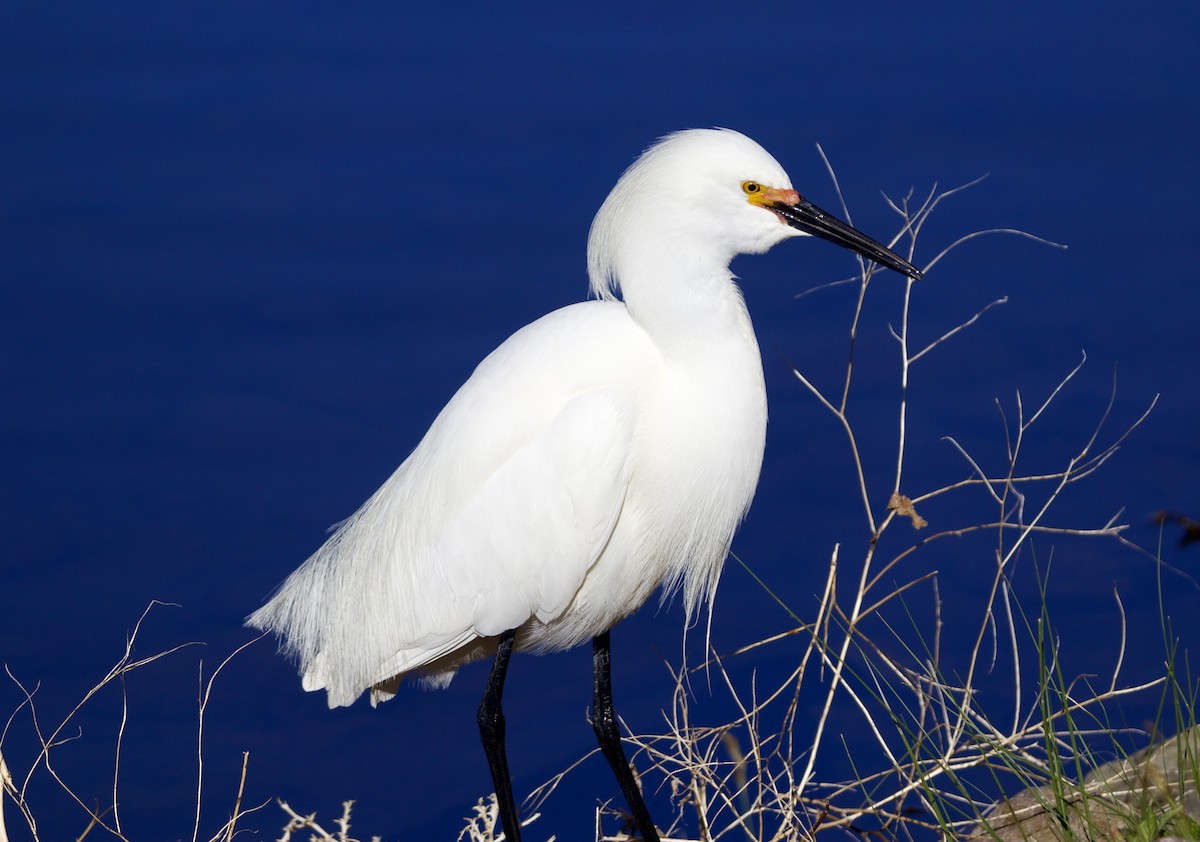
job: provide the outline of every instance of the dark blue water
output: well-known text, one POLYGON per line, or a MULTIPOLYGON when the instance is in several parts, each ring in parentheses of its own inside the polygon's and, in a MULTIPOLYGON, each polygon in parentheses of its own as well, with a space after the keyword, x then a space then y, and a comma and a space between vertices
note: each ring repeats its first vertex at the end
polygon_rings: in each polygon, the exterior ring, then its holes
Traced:
MULTIPOLYGON (((1200 194, 1197 14, 1182 4, 1132 14, 1117 3, 914 10, 893 4, 833 5, 542 7, 513 11, 487 6, 10 3, 0 14, 0 449, 0 658, 35 695, 42 725, 58 722, 121 654, 126 636, 151 599, 179 603, 151 611, 135 654, 194 640, 204 643, 127 676, 129 712, 119 795, 129 838, 190 838, 194 807, 196 703, 201 679, 247 637, 240 620, 399 464, 475 363, 518 326, 586 294, 583 249, 590 218, 623 167, 656 136, 687 126, 731 125, 765 144, 818 205, 839 206, 813 143, 830 154, 858 227, 883 239, 897 223, 880 198, 991 177, 948 203, 929 223, 916 252, 919 265, 964 232, 998 225, 1022 228, 1070 246, 1065 252, 1010 238, 984 238, 947 257, 918 289, 912 325, 920 345, 1004 294, 1010 301, 913 371, 908 493, 965 477, 966 465, 940 437, 953 434, 992 470, 1003 469, 1003 425, 992 401, 1039 403, 1087 349, 1088 363, 1028 443, 1029 471, 1059 466, 1083 445, 1118 382, 1108 442, 1160 393, 1158 408, 1101 472, 1070 489, 1048 522, 1097 527, 1123 507, 1130 540, 1153 551, 1160 537, 1149 516, 1162 508, 1200 515, 1200 357, 1194 200, 1200 194)), ((279 797, 330 820, 343 799, 357 798, 355 831, 395 839, 452 839, 472 802, 490 788, 472 717, 484 671, 470 668, 443 694, 406 691, 386 708, 327 711, 265 642, 238 656, 218 678, 206 716, 203 834, 214 833, 231 808, 243 751, 251 752, 245 803, 279 797)), ((795 242, 737 264, 764 351, 772 418, 762 487, 734 549, 799 612, 810 611, 835 542, 847 563, 861 557, 866 535, 841 430, 789 374, 795 364, 830 391, 839 381, 854 293, 844 288, 795 299, 801 290, 851 273, 854 261, 825 243, 795 242)), ((1021 557, 1014 578, 1027 595, 1052 559, 1050 602, 1073 672, 1104 671, 1118 645, 1114 587, 1131 617, 1128 682, 1152 676, 1162 658, 1154 564, 1113 542, 1041 538, 1021 557)), ((516 789, 524 793, 591 748, 589 657, 579 652, 515 661, 506 702, 516 789)), ((895 427, 895 347, 886 326, 898 323, 899 282, 881 275, 864 314, 855 416, 877 508, 886 495, 895 427)), ((657 730, 671 685, 663 660, 678 660, 681 611, 646 610, 614 632, 618 706, 634 729, 657 730)), ((54 764, 85 799, 109 799, 120 695, 116 686, 95 699, 54 764)), ((896 581, 939 567, 948 617, 968 632, 990 576, 993 540, 982 537, 922 555, 896 581)), ((718 601, 713 640, 724 651, 789 626, 787 615, 736 565, 729 566, 718 601)), ((607 770, 593 758, 547 807, 535 838, 588 839, 594 801, 616 794, 607 770)), ((78 834, 86 823, 43 773, 30 793, 46 839, 78 834)), ((1169 573, 1167 609, 1187 646, 1200 640, 1193 580, 1169 573)), ((978 492, 924 511, 937 529, 994 516, 978 492)), ((29 762, 29 723, 20 714, 2 748, 14 770, 29 762)), ((1198 560, 1166 534, 1163 559, 1191 575, 1198 560)), ((271 804, 245 824, 274 839, 283 815, 271 804)), ((715 719, 729 707, 698 683, 698 711, 715 719)), ((23 696, 7 679, 0 684, 0 712, 15 709, 23 696)), ((763 674, 787 668, 796 652, 766 656, 763 674)), ((1132 723, 1153 715, 1152 697, 1129 708, 1132 723)), ((827 775, 848 775, 846 762, 830 752, 827 775)))

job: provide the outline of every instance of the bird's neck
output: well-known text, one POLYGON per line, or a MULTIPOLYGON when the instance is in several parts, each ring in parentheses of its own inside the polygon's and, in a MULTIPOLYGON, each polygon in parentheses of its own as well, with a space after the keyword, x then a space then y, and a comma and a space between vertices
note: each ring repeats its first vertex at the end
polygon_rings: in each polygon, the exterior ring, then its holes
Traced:
POLYGON ((757 345, 741 292, 735 283, 726 260, 706 262, 692 255, 676 259, 647 260, 627 269, 621 279, 622 297, 631 316, 650 336, 666 356, 696 358, 704 350, 732 342, 742 345, 749 343, 757 355, 757 345))

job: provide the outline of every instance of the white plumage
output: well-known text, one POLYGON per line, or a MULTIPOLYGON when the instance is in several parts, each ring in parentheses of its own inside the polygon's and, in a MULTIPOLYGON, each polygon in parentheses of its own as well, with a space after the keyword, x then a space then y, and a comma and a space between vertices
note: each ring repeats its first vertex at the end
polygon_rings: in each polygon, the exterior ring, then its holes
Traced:
POLYGON ((734 255, 763 252, 786 238, 808 233, 831 239, 917 277, 911 265, 802 200, 779 164, 755 142, 730 130, 693 130, 670 135, 648 150, 623 175, 595 218, 588 244, 588 269, 595 300, 560 309, 521 329, 486 358, 434 421, 423 440, 383 486, 248 619, 251 626, 277 632, 300 664, 305 690, 326 689, 330 706, 348 705, 369 688, 374 700, 391 697, 400 678, 412 671, 438 687, 448 683, 460 665, 494 652, 496 636, 517 628, 516 648, 541 652, 577 646, 637 610, 658 586, 681 587, 689 617, 713 593, 734 531, 750 504, 760 472, 767 414, 760 355, 749 317, 728 267, 734 255))

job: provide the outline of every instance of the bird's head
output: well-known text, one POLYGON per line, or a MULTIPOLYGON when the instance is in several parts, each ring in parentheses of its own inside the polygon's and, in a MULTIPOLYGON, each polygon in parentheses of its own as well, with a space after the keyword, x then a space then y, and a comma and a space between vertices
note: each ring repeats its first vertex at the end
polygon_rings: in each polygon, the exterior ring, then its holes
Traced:
POLYGON ((626 170, 596 216, 589 236, 588 261, 593 292, 603 298, 613 298, 617 287, 638 264, 647 265, 661 259, 726 269, 735 255, 761 253, 788 238, 809 235, 828 240, 911 277, 920 278, 921 272, 889 249, 807 201, 794 189, 786 172, 770 154, 750 138, 728 129, 699 129, 672 133, 649 148, 626 170))

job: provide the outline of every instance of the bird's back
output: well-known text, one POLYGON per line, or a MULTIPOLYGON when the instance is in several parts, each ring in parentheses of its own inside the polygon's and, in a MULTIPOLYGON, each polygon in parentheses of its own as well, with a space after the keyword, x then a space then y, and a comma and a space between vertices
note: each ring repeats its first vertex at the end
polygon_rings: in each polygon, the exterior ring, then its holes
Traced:
POLYGON ((623 503, 637 415, 661 377, 661 359, 620 303, 588 302, 561 309, 523 328, 487 357, 439 415, 419 445, 374 495, 248 620, 252 626, 277 632, 301 664, 307 689, 328 689, 331 705, 348 704, 372 684, 467 648, 477 638, 493 635, 537 617, 550 623, 563 611, 607 540, 623 503))

